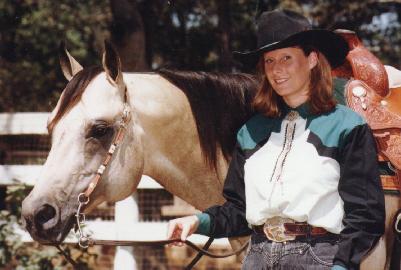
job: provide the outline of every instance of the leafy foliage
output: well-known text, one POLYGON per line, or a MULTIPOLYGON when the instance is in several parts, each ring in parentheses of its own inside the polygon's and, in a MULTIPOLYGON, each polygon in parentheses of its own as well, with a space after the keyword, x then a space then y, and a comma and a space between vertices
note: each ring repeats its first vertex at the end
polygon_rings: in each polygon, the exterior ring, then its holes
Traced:
MULTIPOLYGON (((146 61, 151 68, 172 67, 183 69, 209 71, 213 70, 228 71, 245 69, 231 57, 231 51, 255 49, 255 18, 263 11, 278 8, 291 8, 304 14, 319 28, 344 28, 356 31, 365 43, 383 62, 400 68, 401 42, 401 5, 400 1, 354 0, 346 1, 326 0, 218 0, 201 1, 191 0, 68 0, 59 1, 37 0, 0 0, 0 111, 49 111, 54 105, 66 83, 58 67, 57 48, 60 41, 65 39, 72 54, 85 66, 99 63, 103 40, 112 36, 120 36, 131 27, 132 31, 144 31, 146 61), (110 7, 110 3, 122 6, 127 5, 139 11, 136 20, 123 20, 113 17, 110 7), (125 26, 122 31, 121 22, 128 23, 142 21, 144 27, 139 29, 137 23, 125 26)), ((123 59, 141 52, 129 51, 121 52, 123 59)), ((121 42, 133 42, 130 38, 121 42)))
MULTIPOLYGON (((8 186, 6 200, 9 206, 7 210, 0 211, 0 269, 30 270, 59 270, 66 269, 68 264, 61 256, 61 255, 55 247, 44 247, 37 243, 29 244, 23 243, 20 236, 16 232, 21 225, 18 219, 21 212, 21 203, 28 193, 31 188, 27 185, 20 184, 8 186)), ((78 268, 82 270, 90 269, 88 263, 94 263, 97 255, 91 252, 78 250, 69 246, 62 247, 68 255, 69 253, 78 264, 78 268)))
POLYGON ((14 234, 14 230, 13 226, 17 223, 17 218, 9 212, 4 210, 0 212, 0 267, 5 265, 9 263, 12 259, 14 253, 15 255, 20 247, 21 247, 22 243, 17 235, 14 234))
POLYGON ((99 59, 96 55, 96 35, 105 30, 107 23, 107 1, 97 1, 93 0, 87 1, 58 1, 36 0, 14 1, 0 0, 0 89, 2 94, 0 98, 0 111, 49 111, 54 105, 59 96, 61 90, 66 83, 58 69, 58 63, 57 52, 60 41, 65 40, 71 45, 72 53, 86 64, 94 64, 89 62, 92 59, 99 59))

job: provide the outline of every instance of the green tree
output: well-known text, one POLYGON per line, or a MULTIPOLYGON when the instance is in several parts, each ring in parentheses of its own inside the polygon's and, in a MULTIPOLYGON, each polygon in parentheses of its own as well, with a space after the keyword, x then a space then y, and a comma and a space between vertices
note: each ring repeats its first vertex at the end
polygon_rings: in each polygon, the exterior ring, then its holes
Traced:
POLYGON ((156 69, 160 67, 172 67, 182 69, 211 71, 216 70, 228 72, 234 70, 251 71, 232 58, 231 52, 255 49, 256 44, 255 31, 255 22, 257 15, 263 11, 278 8, 289 8, 297 10, 309 18, 316 27, 327 28, 344 28, 356 31, 363 41, 383 62, 400 68, 401 42, 401 5, 398 1, 364 0, 337 1, 333 0, 213 0, 206 1, 188 0, 69 0, 58 1, 38 0, 22 0, 14 1, 0 0, 0 111, 48 111, 53 107, 66 83, 58 67, 57 47, 61 40, 66 40, 69 50, 84 66, 99 64, 103 41, 107 37, 114 42, 123 59, 124 71, 140 71, 156 69))
POLYGON ((0 111, 48 111, 53 107, 65 83, 58 66, 57 48, 61 40, 66 40, 70 44, 72 53, 86 65, 93 64, 94 60, 98 61, 97 55, 99 48, 96 42, 99 35, 104 36, 103 32, 107 31, 109 9, 108 2, 91 0, 85 1, 56 1, 38 0, 14 1, 0 0, 0 92, 0 111))

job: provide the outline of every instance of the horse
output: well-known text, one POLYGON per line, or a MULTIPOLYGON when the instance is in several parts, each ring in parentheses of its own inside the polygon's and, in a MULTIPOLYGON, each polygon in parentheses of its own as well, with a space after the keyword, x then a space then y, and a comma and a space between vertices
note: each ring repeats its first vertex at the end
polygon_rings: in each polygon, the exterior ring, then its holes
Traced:
POLYGON ((48 129, 52 142, 50 151, 37 182, 31 192, 22 203, 22 213, 25 225, 34 240, 44 243, 58 243, 62 241, 73 226, 74 218, 78 205, 77 196, 85 190, 100 165, 117 130, 123 113, 125 97, 131 112, 131 119, 125 127, 126 133, 121 145, 114 154, 109 167, 105 170, 101 180, 92 195, 84 211, 89 212, 100 203, 104 201, 114 202, 124 199, 135 191, 142 175, 147 175, 159 182, 165 189, 181 198, 201 211, 214 204, 223 204, 222 190, 230 156, 236 141, 235 133, 253 113, 250 104, 258 83, 253 76, 245 74, 210 74, 202 72, 173 72, 166 70, 155 73, 122 73, 120 60, 112 46, 106 42, 102 67, 90 67, 85 69, 61 46, 60 61, 63 73, 69 81, 62 93, 59 100, 48 121, 48 129))
MULTIPOLYGON (((142 174, 148 175, 159 183, 168 191, 202 211, 212 205, 223 203, 222 190, 230 158, 236 139, 236 131, 255 113, 250 104, 260 82, 249 74, 225 74, 198 72, 183 72, 164 70, 154 73, 123 73, 118 55, 111 45, 106 42, 101 67, 83 68, 68 52, 62 45, 60 52, 60 60, 63 73, 69 81, 48 121, 48 130, 52 140, 51 148, 41 174, 31 193, 23 200, 22 213, 26 228, 34 240, 43 243, 61 243, 72 227, 79 203, 77 197, 86 190, 108 152, 108 148, 119 127, 124 111, 128 105, 130 112, 130 119, 125 126, 125 136, 102 174, 102 178, 94 190, 84 212, 89 212, 100 203, 104 201, 114 202, 125 198, 135 191, 142 174)), ((385 261, 382 253, 372 252, 365 261, 385 261)), ((365 263, 363 269, 382 269, 369 267, 370 263, 365 263)))

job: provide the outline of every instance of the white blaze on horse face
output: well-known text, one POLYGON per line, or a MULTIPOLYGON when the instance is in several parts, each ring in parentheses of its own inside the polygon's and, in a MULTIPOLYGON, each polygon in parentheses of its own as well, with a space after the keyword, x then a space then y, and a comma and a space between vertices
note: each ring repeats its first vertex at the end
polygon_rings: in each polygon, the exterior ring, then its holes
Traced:
POLYGON ((40 176, 35 185, 33 190, 30 195, 33 198, 37 197, 39 201, 41 197, 51 201, 60 207, 68 200, 69 195, 73 190, 75 185, 75 181, 71 181, 74 177, 79 178, 77 174, 81 169, 83 162, 82 154, 80 152, 79 147, 82 146, 82 140, 80 140, 83 134, 83 123, 80 119, 80 115, 79 110, 73 109, 66 117, 62 119, 53 132, 52 141, 52 146, 47 159, 44 165, 40 176))

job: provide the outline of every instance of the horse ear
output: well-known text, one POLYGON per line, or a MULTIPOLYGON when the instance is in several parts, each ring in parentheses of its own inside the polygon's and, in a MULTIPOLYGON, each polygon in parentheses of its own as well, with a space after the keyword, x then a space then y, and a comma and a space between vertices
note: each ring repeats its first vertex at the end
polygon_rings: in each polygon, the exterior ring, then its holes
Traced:
POLYGON ((73 58, 67 50, 65 46, 65 42, 63 40, 60 44, 59 49, 59 59, 62 71, 66 79, 69 81, 71 80, 73 76, 83 69, 83 68, 78 62, 78 61, 73 58))
POLYGON ((119 56, 117 52, 114 47, 109 41, 105 40, 105 49, 102 60, 103 67, 107 75, 112 81, 118 85, 122 85, 123 81, 121 69, 121 61, 119 56))

